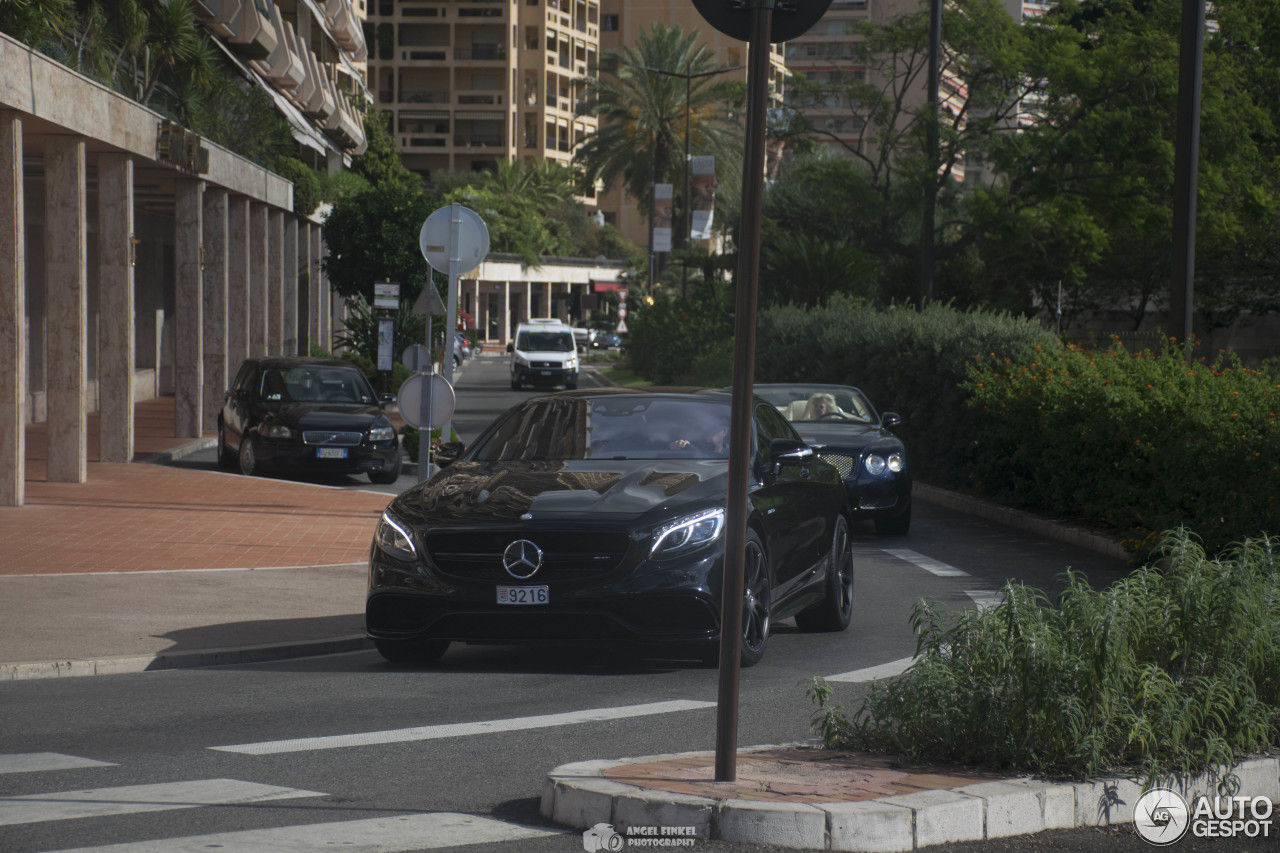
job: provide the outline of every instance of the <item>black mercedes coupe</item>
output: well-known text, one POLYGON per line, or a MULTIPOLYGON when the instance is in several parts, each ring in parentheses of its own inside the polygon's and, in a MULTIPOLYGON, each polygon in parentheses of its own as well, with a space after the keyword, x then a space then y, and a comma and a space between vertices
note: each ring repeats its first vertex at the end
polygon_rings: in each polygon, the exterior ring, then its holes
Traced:
POLYGON ((217 419, 219 465, 249 475, 269 472, 323 474, 367 474, 373 483, 394 484, 401 474, 403 458, 397 434, 383 406, 389 399, 379 398, 361 371, 349 362, 336 359, 270 357, 246 359, 238 369, 217 419))
MULTIPOLYGON (((377 526, 371 549, 365 628, 383 657, 393 661, 434 660, 453 642, 494 643, 629 641, 688 651, 709 662, 719 655, 721 574, 725 551, 730 395, 719 390, 609 388, 566 392, 530 398, 498 417, 468 450, 445 444, 437 458, 444 470, 393 499, 377 526)), ((839 631, 850 622, 854 578, 844 490, 837 469, 819 459, 773 406, 758 398, 753 404, 743 610, 742 666, 761 660, 773 621, 794 615, 803 630, 839 631)))

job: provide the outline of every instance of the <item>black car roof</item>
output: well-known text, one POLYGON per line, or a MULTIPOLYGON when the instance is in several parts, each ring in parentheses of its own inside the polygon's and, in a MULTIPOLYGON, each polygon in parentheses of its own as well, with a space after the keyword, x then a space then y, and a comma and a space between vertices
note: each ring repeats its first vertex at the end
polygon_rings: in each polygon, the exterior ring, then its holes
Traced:
POLYGON ((355 370, 360 370, 351 362, 336 358, 288 357, 270 356, 248 360, 255 361, 263 368, 287 369, 301 366, 312 365, 347 368, 355 370))

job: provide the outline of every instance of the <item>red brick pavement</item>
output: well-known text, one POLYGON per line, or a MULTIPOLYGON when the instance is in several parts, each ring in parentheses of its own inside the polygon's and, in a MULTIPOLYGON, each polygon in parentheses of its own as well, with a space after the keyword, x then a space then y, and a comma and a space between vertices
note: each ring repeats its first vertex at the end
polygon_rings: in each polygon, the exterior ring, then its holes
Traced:
POLYGON ((385 494, 341 489, 312 484, 136 463, 140 460, 191 441, 173 436, 173 398, 162 398, 138 404, 135 417, 135 464, 98 463, 96 416, 90 418, 88 481, 77 484, 44 482, 45 432, 41 423, 27 430, 26 506, 0 508, 0 575, 333 565, 365 562, 375 522, 391 497, 385 494))

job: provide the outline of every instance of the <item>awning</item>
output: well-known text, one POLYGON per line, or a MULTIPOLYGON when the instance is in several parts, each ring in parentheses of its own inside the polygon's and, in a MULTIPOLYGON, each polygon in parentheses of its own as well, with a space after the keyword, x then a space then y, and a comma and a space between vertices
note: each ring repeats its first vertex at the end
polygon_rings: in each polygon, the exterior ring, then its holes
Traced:
POLYGON ((615 291, 625 288, 625 286, 622 282, 614 281, 600 281, 592 280, 591 284, 592 292, 598 293, 602 292, 615 291))

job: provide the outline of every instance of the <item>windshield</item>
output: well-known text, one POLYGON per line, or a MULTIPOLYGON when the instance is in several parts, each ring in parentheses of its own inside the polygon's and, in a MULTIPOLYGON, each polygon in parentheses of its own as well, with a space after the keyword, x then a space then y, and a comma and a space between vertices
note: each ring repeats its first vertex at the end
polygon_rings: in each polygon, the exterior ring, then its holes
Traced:
POLYGON ((263 371, 260 387, 260 399, 269 402, 328 403, 372 405, 375 401, 372 389, 363 375, 358 370, 336 366, 318 365, 303 365, 286 369, 270 368, 263 371))
POLYGON ((516 349, 527 352, 574 352, 576 348, 572 334, 565 332, 532 332, 526 331, 519 333, 516 344, 516 349))
POLYGON ((598 398, 549 398, 531 403, 514 411, 477 445, 471 458, 476 461, 553 461, 583 459, 645 459, 690 458, 728 459, 729 402, 690 397, 653 397, 646 395, 618 395, 598 398))
POLYGON ((757 386, 753 389, 757 395, 773 404, 790 423, 820 422, 837 423, 843 422, 870 423, 876 422, 876 414, 864 395, 857 388, 836 386, 757 386))

